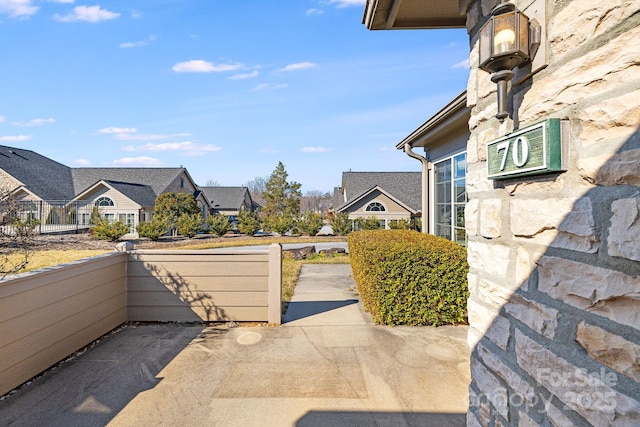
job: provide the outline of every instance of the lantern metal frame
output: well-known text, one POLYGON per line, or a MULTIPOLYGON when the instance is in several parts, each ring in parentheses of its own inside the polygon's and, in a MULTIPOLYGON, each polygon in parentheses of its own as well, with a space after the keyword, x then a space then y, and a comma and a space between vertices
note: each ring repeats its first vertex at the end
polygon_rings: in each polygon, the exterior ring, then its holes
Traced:
POLYGON ((540 43, 540 27, 535 20, 531 22, 527 16, 516 8, 514 4, 509 1, 502 1, 493 10, 490 18, 480 30, 479 47, 479 68, 492 74, 491 81, 497 84, 498 110, 496 117, 502 122, 509 116, 507 109, 507 84, 514 76, 513 69, 529 62, 533 57, 540 43))

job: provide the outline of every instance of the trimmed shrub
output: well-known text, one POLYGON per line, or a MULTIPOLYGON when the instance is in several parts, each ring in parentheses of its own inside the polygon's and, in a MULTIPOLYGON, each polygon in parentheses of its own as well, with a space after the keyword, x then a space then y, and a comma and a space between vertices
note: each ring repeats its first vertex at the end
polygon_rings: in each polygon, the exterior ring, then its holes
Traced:
POLYGON ((188 213, 183 213, 177 218, 176 225, 177 230, 178 234, 190 238, 192 238, 202 230, 202 217, 200 213, 196 213, 192 214, 188 213))
POLYGON ((108 219, 102 219, 99 223, 92 227, 92 236, 100 240, 104 240, 117 241, 122 237, 129 232, 130 226, 118 221, 110 223, 108 219))
POLYGON ((330 224, 332 228, 333 234, 337 236, 345 236, 351 232, 351 224, 349 220, 349 214, 345 212, 336 212, 332 214, 330 220, 330 224))
POLYGON ((224 235, 232 229, 232 225, 230 220, 228 216, 220 214, 215 214, 213 215, 209 215, 206 220, 209 228, 209 233, 213 235, 220 236, 224 235))
POLYGON ((153 218, 152 221, 138 224, 137 229, 140 237, 145 237, 150 239, 153 241, 159 240, 159 238, 167 233, 167 226, 164 221, 153 218))
POLYGON ((323 218, 322 214, 310 211, 306 211, 297 221, 297 227, 299 231, 303 234, 311 236, 315 236, 319 232, 323 225, 323 218))
POLYGON ((438 325, 466 323, 467 314, 467 300, 469 296, 467 277, 468 269, 466 248, 446 239, 410 230, 377 230, 353 232, 349 235, 348 242, 352 271, 366 310, 370 312, 375 322, 387 325, 438 325))
POLYGON ((238 225, 238 233, 245 234, 251 236, 255 234, 259 231, 260 227, 260 222, 257 213, 251 211, 243 208, 239 212, 237 217, 238 225))
POLYGON ((380 220, 375 216, 371 216, 364 218, 359 216, 356 220, 358 225, 358 230, 378 230, 384 228, 384 227, 380 220))
POLYGON ((397 230, 395 229, 404 230, 412 229, 411 225, 411 221, 407 219, 392 219, 394 220, 390 220, 388 224, 390 229, 397 230))

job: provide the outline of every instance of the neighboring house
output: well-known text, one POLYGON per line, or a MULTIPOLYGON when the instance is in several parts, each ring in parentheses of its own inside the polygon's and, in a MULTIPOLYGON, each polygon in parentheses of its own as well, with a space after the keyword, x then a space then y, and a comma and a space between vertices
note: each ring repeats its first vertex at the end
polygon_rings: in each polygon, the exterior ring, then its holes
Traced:
POLYGON ((260 205, 254 201, 248 188, 246 187, 233 187, 213 186, 211 187, 200 187, 202 191, 211 204, 212 208, 211 212, 229 216, 233 221, 242 209, 253 211, 259 210, 260 205))
POLYGON ((138 223, 151 220, 156 197, 164 192, 185 193, 194 195, 204 217, 208 214, 210 207, 209 201, 196 185, 185 168, 70 168, 30 150, 0 146, 0 184, 13 192, 18 201, 29 202, 31 215, 41 219, 45 226, 55 224, 78 228, 88 227, 90 216, 94 206, 99 208, 101 214, 113 221, 120 221, 130 225, 131 230, 130 235, 135 235, 135 228, 138 223))
POLYGON ((420 216, 421 196, 421 172, 343 172, 342 185, 334 190, 334 208, 336 212, 345 212, 349 214, 349 220, 355 220, 360 217, 365 218, 375 216, 385 228, 389 228, 389 220, 407 220, 420 216))
POLYGON ((470 117, 470 110, 466 105, 466 90, 448 104, 395 146, 422 163, 422 211, 427 213, 423 217, 423 231, 466 245, 465 218, 465 207, 467 203, 466 180, 467 143, 469 136, 468 122, 470 117), (414 147, 424 150, 424 157, 414 152, 414 147))

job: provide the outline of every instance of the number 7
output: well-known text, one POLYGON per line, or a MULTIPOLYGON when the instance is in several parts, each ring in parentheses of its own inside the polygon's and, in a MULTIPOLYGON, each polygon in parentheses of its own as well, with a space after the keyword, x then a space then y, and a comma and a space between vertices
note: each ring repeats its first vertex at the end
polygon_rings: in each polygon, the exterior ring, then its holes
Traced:
POLYGON ((500 152, 501 150, 505 150, 502 159, 500 169, 501 171, 504 170, 511 141, 507 140, 499 144, 497 144, 497 152, 500 152))

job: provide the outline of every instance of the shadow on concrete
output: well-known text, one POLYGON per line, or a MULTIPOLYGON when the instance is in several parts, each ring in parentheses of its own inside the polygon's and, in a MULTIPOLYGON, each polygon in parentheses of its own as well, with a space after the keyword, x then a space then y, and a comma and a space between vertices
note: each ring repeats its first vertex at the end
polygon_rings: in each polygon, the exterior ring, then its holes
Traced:
POLYGON ((356 299, 348 299, 350 300, 336 301, 300 301, 290 302, 283 318, 283 323, 291 322, 344 307, 360 302, 356 299))
POLYGON ((413 412, 381 412, 359 411, 310 411, 297 421, 295 427, 321 427, 334 426, 367 427, 376 425, 381 426, 412 426, 457 427, 466 425, 466 414, 435 413, 413 412))
POLYGON ((139 326, 131 324, 118 332, 103 337, 97 345, 78 357, 71 363, 65 363, 37 378, 27 387, 23 387, 0 403, 0 424, 4 426, 105 426, 124 408, 140 394, 157 386, 163 379, 161 371, 194 340, 208 338, 214 335, 224 335, 228 330, 224 328, 207 328, 203 325, 148 324, 139 326))

